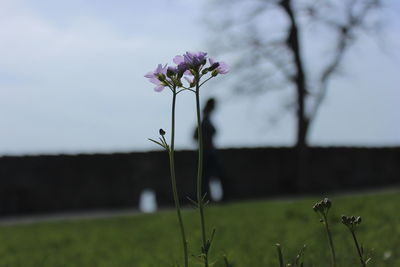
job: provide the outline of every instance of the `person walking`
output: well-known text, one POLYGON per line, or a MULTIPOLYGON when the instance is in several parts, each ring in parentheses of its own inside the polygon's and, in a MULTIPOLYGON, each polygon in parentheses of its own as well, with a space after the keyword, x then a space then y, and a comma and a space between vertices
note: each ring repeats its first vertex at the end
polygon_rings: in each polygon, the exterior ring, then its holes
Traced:
MULTIPOLYGON (((222 181, 224 177, 217 150, 214 144, 214 138, 217 132, 211 119, 211 117, 215 109, 216 105, 216 101, 213 97, 207 100, 207 101, 203 109, 203 116, 201 124, 203 140, 203 169, 202 190, 203 194, 207 194, 207 198, 210 198, 210 180, 218 178, 222 185, 222 181)), ((196 141, 198 138, 198 129, 196 128, 193 136, 196 141)))

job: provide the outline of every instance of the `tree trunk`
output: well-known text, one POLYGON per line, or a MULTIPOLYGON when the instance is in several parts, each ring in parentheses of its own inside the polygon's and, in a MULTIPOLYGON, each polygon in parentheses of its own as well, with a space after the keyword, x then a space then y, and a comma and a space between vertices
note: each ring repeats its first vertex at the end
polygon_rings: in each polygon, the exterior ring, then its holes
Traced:
POLYGON ((294 11, 291 5, 291 0, 282 0, 280 4, 287 15, 290 21, 287 37, 287 47, 292 51, 296 73, 294 77, 293 77, 295 84, 297 95, 297 138, 296 142, 297 172, 297 184, 294 186, 296 191, 303 190, 307 185, 308 161, 307 136, 309 125, 309 120, 306 114, 305 101, 307 96, 306 83, 306 77, 304 69, 299 38, 299 32, 294 11))
POLYGON ((290 23, 286 42, 288 47, 292 52, 294 59, 294 64, 296 68, 296 73, 293 79, 294 79, 297 93, 297 134, 296 147, 303 147, 303 148, 307 146, 307 141, 308 119, 305 112, 305 101, 307 92, 306 87, 306 78, 304 70, 303 61, 301 55, 301 51, 299 37, 299 33, 297 24, 293 9, 291 5, 291 0, 281 0, 281 5, 288 16, 290 23))

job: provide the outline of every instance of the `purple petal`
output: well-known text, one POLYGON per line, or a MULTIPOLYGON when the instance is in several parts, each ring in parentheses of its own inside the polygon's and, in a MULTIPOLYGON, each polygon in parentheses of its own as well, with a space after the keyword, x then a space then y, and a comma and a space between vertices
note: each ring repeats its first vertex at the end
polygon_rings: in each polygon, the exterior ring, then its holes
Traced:
POLYGON ((187 65, 183 62, 181 63, 177 66, 177 71, 181 73, 185 73, 183 72, 187 71, 187 65))
POLYGON ((216 62, 213 58, 209 58, 209 64, 212 65, 216 62))
POLYGON ((178 55, 174 57, 173 62, 178 65, 182 63, 184 63, 184 57, 180 55, 178 55))
POLYGON ((167 70, 171 71, 172 72, 176 73, 178 69, 176 68, 178 67, 168 66, 167 70))
POLYGON ((189 79, 189 78, 185 76, 184 78, 190 85, 193 81, 193 79, 189 79))
POLYGON ((165 74, 166 74, 167 70, 167 65, 166 63, 162 69, 162 73, 165 74))
POLYGON ((161 66, 163 65, 159 64, 158 65, 154 73, 158 73, 157 74, 162 72, 163 67, 161 66))
POLYGON ((160 85, 157 86, 153 89, 157 92, 161 92, 164 88, 164 86, 160 85))
POLYGON ((186 57, 184 56, 191 58, 192 58, 196 56, 196 53, 187 51, 183 56, 186 57))
POLYGON ((149 82, 150 80, 150 82, 155 84, 158 85, 161 83, 159 79, 155 78, 150 78, 149 82))
POLYGON ((219 62, 218 72, 221 74, 225 74, 229 72, 229 67, 226 63, 221 61, 222 62, 219 62))
POLYGON ((185 52, 187 53, 183 55, 185 63, 190 64, 192 64, 194 59, 194 55, 195 57, 194 53, 190 52, 185 52))
POLYGON ((203 59, 207 56, 207 53, 205 52, 198 52, 197 55, 198 58, 203 59))
POLYGON ((149 78, 153 78, 154 76, 153 72, 149 72, 145 75, 144 76, 144 77, 149 78))
POLYGON ((154 72, 155 75, 159 74, 163 73, 161 74, 166 74, 167 66, 167 64, 166 64, 163 66, 160 64, 159 63, 155 71, 154 72))

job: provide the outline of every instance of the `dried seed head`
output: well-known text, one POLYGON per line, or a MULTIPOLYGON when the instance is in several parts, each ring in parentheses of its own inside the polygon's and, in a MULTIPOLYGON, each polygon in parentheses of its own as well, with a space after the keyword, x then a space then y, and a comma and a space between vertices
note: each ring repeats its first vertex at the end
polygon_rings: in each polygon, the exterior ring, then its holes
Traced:
POLYGON ((325 198, 324 201, 325 206, 328 210, 330 208, 332 204, 330 200, 327 198, 325 198))

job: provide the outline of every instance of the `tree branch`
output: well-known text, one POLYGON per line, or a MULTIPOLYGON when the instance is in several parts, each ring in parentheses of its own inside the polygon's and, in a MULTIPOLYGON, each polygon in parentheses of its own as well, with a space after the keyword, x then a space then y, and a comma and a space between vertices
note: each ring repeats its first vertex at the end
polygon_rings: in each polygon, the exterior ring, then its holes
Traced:
POLYGON ((350 45, 355 41, 354 32, 364 26, 366 18, 369 12, 379 4, 380 0, 372 0, 366 3, 357 15, 355 8, 359 3, 366 0, 351 0, 346 7, 346 23, 342 24, 335 24, 336 30, 338 36, 336 44, 336 49, 333 57, 321 73, 319 80, 319 92, 312 108, 308 116, 312 122, 315 118, 321 105, 325 99, 328 86, 330 79, 337 71, 344 57, 345 52, 349 49, 350 45))

